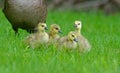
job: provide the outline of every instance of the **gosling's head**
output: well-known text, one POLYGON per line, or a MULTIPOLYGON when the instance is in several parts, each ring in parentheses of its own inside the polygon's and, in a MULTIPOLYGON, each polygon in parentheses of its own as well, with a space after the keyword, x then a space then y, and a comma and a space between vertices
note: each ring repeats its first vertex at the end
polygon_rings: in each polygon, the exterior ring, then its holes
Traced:
POLYGON ((82 22, 80 21, 75 21, 74 23, 74 27, 77 29, 81 29, 82 27, 82 22))
POLYGON ((77 38, 74 32, 72 31, 68 33, 68 36, 69 40, 73 41, 78 42, 77 38))
POLYGON ((39 32, 40 31, 43 31, 48 30, 46 23, 39 23, 37 28, 39 32))
POLYGON ((58 34, 56 33, 62 33, 60 26, 56 24, 52 24, 50 29, 52 33, 58 34))

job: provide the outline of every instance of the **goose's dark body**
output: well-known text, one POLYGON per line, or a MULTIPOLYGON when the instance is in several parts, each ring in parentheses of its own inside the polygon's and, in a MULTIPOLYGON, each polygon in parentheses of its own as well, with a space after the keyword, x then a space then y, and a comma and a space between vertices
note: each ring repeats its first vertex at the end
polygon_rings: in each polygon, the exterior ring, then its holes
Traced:
POLYGON ((44 22, 46 21, 47 11, 46 1, 44 0, 5 0, 4 4, 4 8, 3 11, 5 15, 9 21, 12 25, 13 28, 15 32, 18 32, 18 28, 20 28, 24 29, 28 31, 34 31, 35 27, 37 26, 39 22, 44 22))

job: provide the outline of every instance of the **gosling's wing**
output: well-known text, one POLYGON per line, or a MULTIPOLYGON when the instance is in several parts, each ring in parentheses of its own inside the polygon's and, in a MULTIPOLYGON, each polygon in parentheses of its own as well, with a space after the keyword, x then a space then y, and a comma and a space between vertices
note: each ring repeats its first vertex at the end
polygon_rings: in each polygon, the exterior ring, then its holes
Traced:
POLYGON ((30 35, 25 39, 30 43, 36 41, 37 39, 38 34, 32 34, 30 35))
POLYGON ((80 47, 84 48, 85 49, 91 49, 91 46, 88 40, 83 36, 79 36, 78 40, 79 38, 79 43, 80 47))
POLYGON ((65 36, 66 37, 62 37, 59 39, 59 43, 61 43, 61 44, 65 42, 66 42, 67 37, 65 36))

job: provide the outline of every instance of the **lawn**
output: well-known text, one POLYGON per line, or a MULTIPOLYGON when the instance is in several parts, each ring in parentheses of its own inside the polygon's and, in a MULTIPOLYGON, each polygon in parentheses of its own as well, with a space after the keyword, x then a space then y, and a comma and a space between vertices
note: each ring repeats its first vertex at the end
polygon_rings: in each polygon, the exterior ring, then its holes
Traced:
POLYGON ((2 12, 2 10, 0 10, 0 73, 120 73, 120 15, 119 13, 114 15, 107 16, 105 15, 101 12, 95 13, 97 12, 87 12, 89 13, 82 12, 64 11, 66 12, 55 11, 53 12, 49 11, 47 19, 47 23, 49 27, 51 23, 56 23, 60 25, 62 29, 63 32, 64 33, 60 35, 62 36, 66 35, 69 31, 73 30, 73 25, 75 20, 81 20, 83 24, 82 33, 90 42, 92 46, 92 48, 90 52, 81 54, 76 51, 69 52, 65 51, 63 52, 55 50, 58 49, 53 46, 45 47, 36 50, 30 49, 26 49, 26 47, 23 42, 24 38, 29 34, 25 31, 20 29, 19 32, 19 36, 15 36, 14 32, 10 24, 7 20, 2 12))

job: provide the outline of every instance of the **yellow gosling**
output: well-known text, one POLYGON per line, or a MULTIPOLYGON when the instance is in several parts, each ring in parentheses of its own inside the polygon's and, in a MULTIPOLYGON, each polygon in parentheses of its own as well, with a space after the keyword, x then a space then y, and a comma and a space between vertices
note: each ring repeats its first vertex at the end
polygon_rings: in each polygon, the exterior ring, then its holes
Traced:
POLYGON ((47 43, 48 43, 49 39, 49 35, 44 31, 47 30, 47 25, 44 23, 39 23, 37 29, 36 27, 37 31, 37 32, 30 35, 26 38, 26 43, 27 43, 29 47, 35 48, 40 47, 40 45, 47 43))
POLYGON ((72 49, 70 50, 75 49, 76 49, 77 45, 77 39, 75 33, 72 31, 68 33, 68 36, 61 37, 59 40, 59 42, 58 47, 59 45, 61 49, 67 48, 65 49, 72 49))
POLYGON ((60 37, 58 34, 58 33, 62 33, 60 26, 56 24, 52 24, 50 28, 49 38, 49 40, 50 38, 49 43, 55 44, 58 40, 60 37))
POLYGON ((82 22, 80 21, 75 21, 74 25, 75 29, 75 34, 77 35, 78 43, 78 47, 80 52, 83 52, 90 51, 91 47, 91 46, 88 40, 81 34, 82 22))

